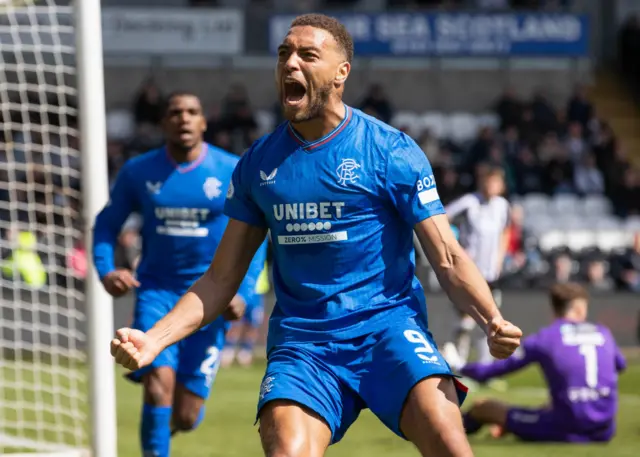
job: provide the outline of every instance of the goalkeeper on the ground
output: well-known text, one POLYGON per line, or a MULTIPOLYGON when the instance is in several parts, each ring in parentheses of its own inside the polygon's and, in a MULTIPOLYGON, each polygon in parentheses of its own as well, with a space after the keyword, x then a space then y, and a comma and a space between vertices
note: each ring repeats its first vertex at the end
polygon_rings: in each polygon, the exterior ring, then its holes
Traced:
MULTIPOLYGON (((223 213, 226 192, 239 157, 202 142, 206 124, 199 98, 189 93, 175 93, 169 99, 163 121, 166 146, 130 160, 122 168, 111 191, 109 202, 96 219, 94 231, 94 262, 106 290, 116 298, 136 288, 136 300, 133 328, 146 331, 171 310, 176 302, 207 269, 229 220, 223 213), (123 224, 130 214, 135 212, 142 216, 142 253, 136 274, 124 269, 117 269, 114 264, 114 247, 123 224)), ((144 402, 140 432, 143 456, 168 457, 171 437, 174 432, 192 430, 202 421, 205 403, 218 368, 220 352, 223 348, 228 321, 241 317, 247 304, 253 301, 257 278, 265 263, 266 243, 257 253, 239 291, 230 304, 225 315, 160 354, 150 366, 129 375, 130 379, 144 385, 144 402)))

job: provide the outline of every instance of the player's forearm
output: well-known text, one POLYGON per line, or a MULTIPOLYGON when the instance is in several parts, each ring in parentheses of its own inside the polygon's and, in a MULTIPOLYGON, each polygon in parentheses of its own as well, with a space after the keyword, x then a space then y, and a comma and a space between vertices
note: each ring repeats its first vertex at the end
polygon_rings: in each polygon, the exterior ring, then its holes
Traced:
POLYGON ((148 335, 158 342, 163 349, 183 339, 218 318, 224 312, 236 293, 239 284, 235 284, 235 288, 221 285, 209 270, 197 281, 193 285, 168 314, 149 330, 148 335))
POLYGON ((489 322, 496 317, 500 317, 500 313, 496 305, 488 285, 473 262, 459 245, 448 247, 447 261, 435 268, 439 281, 451 301, 460 311, 473 317, 476 322, 485 330, 489 322))
POLYGON ((115 269, 114 256, 116 240, 116 237, 111 236, 96 228, 94 231, 93 238, 94 238, 92 251, 94 264, 100 278, 102 278, 115 269))
POLYGON ((488 364, 478 363, 471 363, 466 365, 460 370, 460 374, 479 382, 484 382, 490 379, 502 376, 511 373, 520 369, 529 362, 518 359, 510 358, 509 359, 496 361, 488 364))

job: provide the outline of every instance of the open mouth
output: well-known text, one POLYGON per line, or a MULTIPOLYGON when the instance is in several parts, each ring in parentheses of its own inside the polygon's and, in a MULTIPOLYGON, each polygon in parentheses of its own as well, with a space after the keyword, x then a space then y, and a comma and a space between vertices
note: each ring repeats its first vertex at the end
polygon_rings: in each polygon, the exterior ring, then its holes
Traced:
POLYGON ((300 103, 304 98, 306 94, 306 88, 300 82, 289 80, 284 83, 284 100, 285 104, 290 106, 294 106, 300 103))

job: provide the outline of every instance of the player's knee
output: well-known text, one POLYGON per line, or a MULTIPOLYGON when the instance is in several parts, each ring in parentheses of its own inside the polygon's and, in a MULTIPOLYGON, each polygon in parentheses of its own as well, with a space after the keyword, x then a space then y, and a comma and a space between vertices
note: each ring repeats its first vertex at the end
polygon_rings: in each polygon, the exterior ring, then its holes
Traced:
POLYGON ((303 433, 293 432, 285 434, 281 432, 273 436, 265 435, 261 430, 261 438, 264 451, 266 457, 297 457, 316 456, 320 457, 321 454, 315 454, 310 452, 309 443, 303 433))
POLYGON ((173 419, 173 425, 176 430, 184 432, 192 430, 196 428, 199 423, 200 414, 200 410, 195 408, 181 408, 174 410, 173 419))

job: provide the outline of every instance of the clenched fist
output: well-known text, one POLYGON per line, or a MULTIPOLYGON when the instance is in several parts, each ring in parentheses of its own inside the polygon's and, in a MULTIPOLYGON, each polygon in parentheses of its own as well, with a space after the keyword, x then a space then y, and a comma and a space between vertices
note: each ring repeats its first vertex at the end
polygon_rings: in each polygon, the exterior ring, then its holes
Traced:
POLYGON ((490 350, 491 355, 497 359, 505 359, 512 355, 519 346, 522 335, 522 331, 516 326, 502 318, 496 318, 489 322, 487 340, 490 350))
POLYGON ((117 363, 132 371, 137 370, 150 364, 155 358, 159 352, 157 343, 142 331, 128 328, 121 328, 116 332, 116 336, 111 343, 111 353, 117 363))

